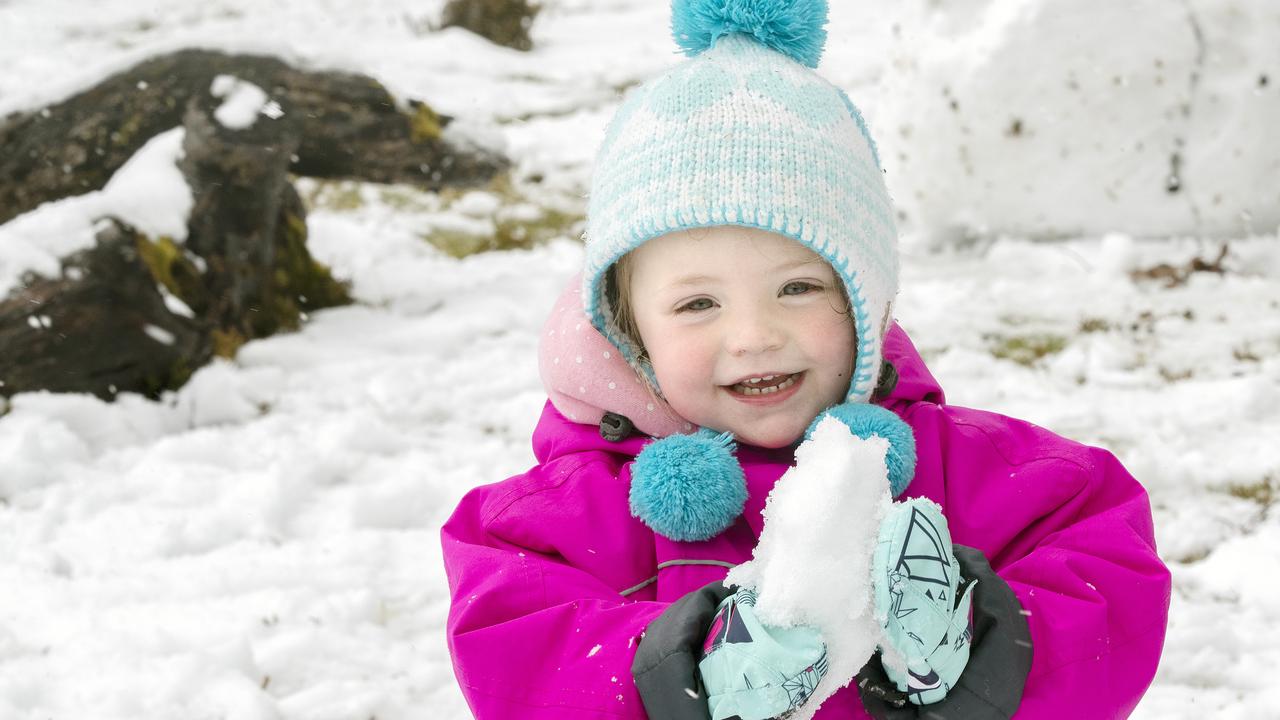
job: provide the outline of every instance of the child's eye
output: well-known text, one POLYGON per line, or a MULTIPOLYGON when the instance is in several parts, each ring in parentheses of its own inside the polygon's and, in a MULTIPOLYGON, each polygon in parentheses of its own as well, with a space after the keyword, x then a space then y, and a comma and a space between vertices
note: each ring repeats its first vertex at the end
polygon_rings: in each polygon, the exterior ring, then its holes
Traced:
POLYGON ((786 284, 782 289, 782 294, 795 296, 804 294, 821 288, 811 283, 803 281, 793 281, 786 284))
POLYGON ((677 308, 677 312, 697 312, 711 309, 715 304, 708 298, 697 298, 677 308))

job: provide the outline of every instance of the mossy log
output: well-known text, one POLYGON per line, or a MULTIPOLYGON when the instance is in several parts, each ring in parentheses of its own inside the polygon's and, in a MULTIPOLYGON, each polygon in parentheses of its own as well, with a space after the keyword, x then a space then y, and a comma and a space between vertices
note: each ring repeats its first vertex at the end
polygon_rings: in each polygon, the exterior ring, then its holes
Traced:
POLYGON ((203 308, 205 316, 222 331, 246 337, 270 334, 272 328, 256 319, 269 304, 271 274, 283 189, 288 184, 287 169, 299 143, 297 115, 287 104, 273 117, 260 115, 248 128, 232 129, 220 124, 214 115, 221 100, 203 92, 189 101, 184 123, 185 133, 180 167, 196 201, 190 213, 186 248, 204 260, 207 267, 204 284, 210 304, 203 308))
POLYGON ((0 396, 35 390, 91 392, 106 399, 126 390, 154 396, 184 383, 193 371, 217 355, 231 357, 246 340, 298 327, 307 311, 351 302, 345 286, 335 280, 307 252, 305 208, 288 179, 288 166, 300 143, 297 109, 279 100, 283 114, 261 115, 248 128, 230 129, 214 119, 220 100, 202 92, 189 100, 185 115, 184 156, 180 166, 194 196, 186 243, 181 246, 167 238, 149 239, 113 220, 107 220, 94 248, 69 258, 59 279, 25 278, 24 287, 0 303, 0 396))
POLYGON ((152 395, 185 382, 192 369, 208 361, 213 349, 201 322, 170 310, 142 255, 147 241, 132 228, 110 219, 97 232, 95 246, 64 259, 60 278, 29 278, 26 285, 0 302, 0 395, 7 397, 23 391, 89 392, 108 399, 117 392, 132 391, 152 395))
POLYGON ((450 0, 444 8, 441 23, 443 27, 458 26, 475 33, 497 44, 527 52, 532 46, 529 30, 541 6, 525 0, 450 0))
POLYGON ((274 57, 229 54, 200 50, 185 50, 147 60, 61 102, 34 111, 12 114, 0 121, 0 224, 45 202, 101 189, 114 172, 153 136, 181 124, 190 99, 207 93, 217 75, 231 75, 255 84, 297 113, 299 143, 289 171, 300 176, 414 184, 428 189, 481 184, 510 165, 505 158, 474 147, 454 147, 441 135, 451 118, 436 113, 426 104, 410 100, 401 107, 377 80, 357 74, 300 70, 274 57))

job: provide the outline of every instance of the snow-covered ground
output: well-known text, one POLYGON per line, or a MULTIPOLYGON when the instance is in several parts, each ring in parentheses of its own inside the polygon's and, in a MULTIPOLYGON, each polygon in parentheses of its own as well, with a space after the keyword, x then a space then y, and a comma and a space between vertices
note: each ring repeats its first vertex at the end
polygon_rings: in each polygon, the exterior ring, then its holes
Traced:
MULTIPOLYGON (((450 670, 442 632, 448 603, 437 529, 465 490, 524 469, 533 461, 527 440, 543 400, 534 354, 540 322, 582 257, 571 237, 529 250, 450 259, 420 239, 426 229, 472 219, 503 198, 476 196, 454 208, 431 196, 366 188, 359 203, 320 203, 309 217, 311 251, 352 283, 357 305, 316 313, 300 332, 249 343, 235 361, 212 364, 161 403, 126 395, 110 405, 87 396, 26 394, 15 397, 0 420, 0 718, 454 719, 468 716, 450 670)), ((1280 695, 1271 669, 1280 664, 1280 410, 1280 238, 1273 227, 1230 242, 1223 273, 1196 272, 1177 284, 1132 278, 1131 272, 1216 257, 1220 244, 1179 238, 1136 241, 1117 233, 1042 245, 1013 236, 931 254, 906 237, 899 315, 954 402, 1023 416, 1069 436, 1112 448, 1151 491, 1161 552, 1175 571, 1173 606, 1163 665, 1138 714, 1142 718, 1279 717, 1280 695)), ((672 62, 666 3, 652 0, 551 0, 533 28, 538 50, 528 55, 493 47, 461 31, 428 32, 441 1, 211 0, 204 2, 105 0, 0 0, 0 112, 41 107, 157 51, 192 45, 279 54, 296 63, 369 72, 399 95, 422 98, 480 133, 500 136, 517 162, 516 178, 544 177, 521 188, 536 201, 580 212, 591 156, 619 90, 672 62)), ((161 159, 177 147, 168 135, 152 144, 129 176, 95 196, 59 203, 0 226, 0 284, 89 239, 91 216, 111 208, 165 228, 190 196, 165 184, 161 159)), ((882 64, 891 42, 889 3, 835 3, 823 74, 850 91, 875 129, 882 64)), ((324 198, 326 189, 304 181, 303 195, 324 198)))

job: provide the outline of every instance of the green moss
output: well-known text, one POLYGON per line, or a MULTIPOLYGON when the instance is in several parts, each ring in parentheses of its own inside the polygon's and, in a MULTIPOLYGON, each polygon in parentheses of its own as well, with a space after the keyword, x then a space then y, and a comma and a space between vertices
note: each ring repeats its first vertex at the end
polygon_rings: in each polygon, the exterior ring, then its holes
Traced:
POLYGON ((412 142, 419 143, 440 140, 442 133, 442 128, 439 116, 427 104, 417 104, 414 113, 410 119, 410 137, 412 142))
POLYGON ((132 147, 138 133, 143 126, 144 120, 144 116, 140 113, 127 117, 111 135, 110 138, 117 146, 127 148, 132 147))
POLYGON ((233 359, 241 346, 247 342, 247 338, 239 331, 235 329, 223 329, 219 328, 210 332, 213 356, 233 359))
POLYGON ((282 225, 275 251, 267 303, 267 312, 257 314, 252 321, 252 332, 255 337, 262 337, 282 329, 289 330, 298 329, 302 312, 351 303, 348 285, 333 278, 328 268, 314 260, 306 249, 307 228, 304 217, 286 211, 281 214, 282 225))
POLYGON ((1045 333, 1012 336, 985 335, 991 354, 995 357, 1012 361, 1030 367, 1043 358, 1060 352, 1067 346, 1067 339, 1061 336, 1045 333))
POLYGON ((182 247, 167 236, 162 236, 153 241, 146 237, 139 235, 136 244, 141 259, 155 281, 166 288, 169 292, 181 300, 198 315, 203 313, 210 301, 199 271, 195 265, 185 254, 182 247))
POLYGON ((175 358, 172 365, 166 370, 153 375, 148 375, 141 380, 141 390, 144 395, 152 399, 157 399, 167 390, 172 390, 182 387, 190 378, 193 372, 186 358, 175 358))

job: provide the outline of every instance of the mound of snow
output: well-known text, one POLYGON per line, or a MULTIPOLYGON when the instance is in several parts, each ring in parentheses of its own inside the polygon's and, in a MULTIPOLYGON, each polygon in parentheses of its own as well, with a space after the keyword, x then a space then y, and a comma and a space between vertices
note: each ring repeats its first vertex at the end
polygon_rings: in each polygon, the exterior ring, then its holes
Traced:
POLYGON ((1047 0, 970 0, 945 4, 916 2, 904 15, 898 45, 884 75, 883 103, 876 111, 876 128, 891 189, 908 222, 936 243, 967 235, 1019 234, 1035 237, 1057 237, 1120 231, 1138 236, 1181 235, 1237 236, 1273 230, 1280 218, 1280 72, 1280 5, 1272 0, 1163 2, 1159 0, 1051 2, 1047 0))

